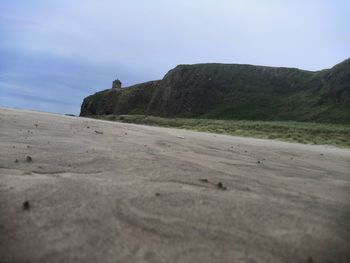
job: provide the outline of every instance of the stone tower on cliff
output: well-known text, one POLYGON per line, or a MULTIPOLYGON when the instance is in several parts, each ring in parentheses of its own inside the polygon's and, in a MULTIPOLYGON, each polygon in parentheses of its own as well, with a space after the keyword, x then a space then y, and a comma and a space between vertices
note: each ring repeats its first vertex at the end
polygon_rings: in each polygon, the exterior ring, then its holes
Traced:
POLYGON ((122 85, 121 81, 118 79, 116 80, 114 80, 112 84, 112 89, 115 89, 120 90, 122 85))

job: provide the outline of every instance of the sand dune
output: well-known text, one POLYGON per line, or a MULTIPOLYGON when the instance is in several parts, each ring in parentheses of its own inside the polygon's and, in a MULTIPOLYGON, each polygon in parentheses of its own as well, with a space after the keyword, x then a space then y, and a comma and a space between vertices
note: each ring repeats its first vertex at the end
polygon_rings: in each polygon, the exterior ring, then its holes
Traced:
POLYGON ((194 132, 190 131, 118 123, 18 110, 0 109, 0 262, 226 262, 350 262, 350 150, 324 146, 314 146, 194 132))

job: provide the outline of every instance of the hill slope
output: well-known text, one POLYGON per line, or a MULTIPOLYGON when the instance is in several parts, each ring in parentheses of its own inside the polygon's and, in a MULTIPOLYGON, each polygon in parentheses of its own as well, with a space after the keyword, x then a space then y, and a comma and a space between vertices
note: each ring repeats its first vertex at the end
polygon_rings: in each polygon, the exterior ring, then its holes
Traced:
POLYGON ((117 114, 144 113, 147 108, 153 94, 158 81, 152 81, 132 86, 121 90, 113 89, 108 89, 94 94, 85 98, 83 102, 81 107, 81 111, 80 115, 83 116, 96 115, 117 114))
POLYGON ((178 116, 223 119, 272 120, 316 121, 325 122, 350 123, 350 58, 330 69, 315 72, 301 70, 293 68, 282 68, 233 64, 210 64, 180 65, 168 72, 162 80, 145 83, 126 88, 120 91, 108 90, 97 93, 84 99, 81 116, 109 114, 147 114, 171 117, 178 116))

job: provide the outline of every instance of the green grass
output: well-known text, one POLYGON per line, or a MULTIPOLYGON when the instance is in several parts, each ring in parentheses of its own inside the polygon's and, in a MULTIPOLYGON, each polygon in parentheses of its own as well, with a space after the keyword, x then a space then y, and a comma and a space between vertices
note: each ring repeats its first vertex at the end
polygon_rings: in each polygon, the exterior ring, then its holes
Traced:
POLYGON ((164 118, 151 116, 137 115, 106 115, 102 116, 93 116, 93 118, 131 123, 186 129, 222 134, 269 139, 276 139, 285 141, 302 143, 307 144, 323 144, 344 147, 350 147, 350 125, 317 123, 299 122, 261 121, 229 120, 198 119, 178 118, 164 118))

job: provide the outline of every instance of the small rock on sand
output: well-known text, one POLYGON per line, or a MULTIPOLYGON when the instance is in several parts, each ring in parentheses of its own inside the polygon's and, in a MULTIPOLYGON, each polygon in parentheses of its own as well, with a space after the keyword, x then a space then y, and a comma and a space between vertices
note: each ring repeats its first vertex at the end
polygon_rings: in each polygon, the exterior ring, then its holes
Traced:
POLYGON ((23 206, 23 210, 29 210, 30 208, 30 204, 28 200, 24 202, 23 201, 22 208, 23 206))
POLYGON ((222 190, 227 190, 227 187, 224 186, 222 182, 218 182, 217 185, 218 188, 222 190))

